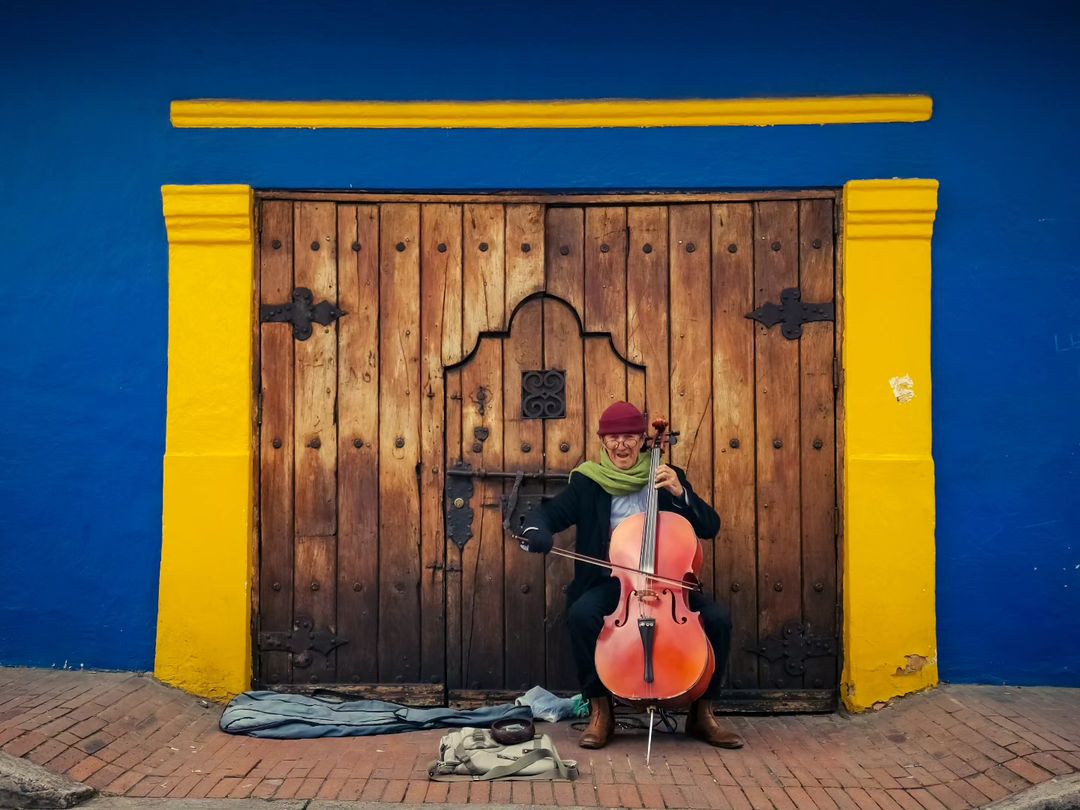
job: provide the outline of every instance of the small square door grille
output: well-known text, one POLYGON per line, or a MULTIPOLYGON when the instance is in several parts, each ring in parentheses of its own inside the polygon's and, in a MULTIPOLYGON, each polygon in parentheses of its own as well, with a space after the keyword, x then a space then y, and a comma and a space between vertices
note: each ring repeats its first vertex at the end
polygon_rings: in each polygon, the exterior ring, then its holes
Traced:
POLYGON ((526 419, 564 419, 566 414, 565 391, 565 370, 529 370, 522 372, 522 417, 526 419))

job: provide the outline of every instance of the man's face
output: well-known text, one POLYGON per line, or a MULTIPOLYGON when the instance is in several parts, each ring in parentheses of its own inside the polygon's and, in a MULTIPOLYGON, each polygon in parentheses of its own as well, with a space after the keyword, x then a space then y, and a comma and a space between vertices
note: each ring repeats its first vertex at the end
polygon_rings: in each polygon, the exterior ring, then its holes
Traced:
POLYGON ((638 434, 609 434, 601 437, 603 443, 609 456, 616 467, 621 470, 627 470, 633 467, 638 461, 642 445, 642 436, 638 434))

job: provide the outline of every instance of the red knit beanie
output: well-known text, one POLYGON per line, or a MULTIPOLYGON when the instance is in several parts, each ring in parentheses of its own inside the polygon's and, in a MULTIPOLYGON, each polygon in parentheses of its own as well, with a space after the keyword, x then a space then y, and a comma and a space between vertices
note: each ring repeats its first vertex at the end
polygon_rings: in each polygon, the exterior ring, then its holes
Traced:
POLYGON ((644 434, 647 429, 647 421, 645 415, 635 406, 627 402, 616 402, 608 407, 601 415, 598 432, 600 436, 615 434, 644 434))

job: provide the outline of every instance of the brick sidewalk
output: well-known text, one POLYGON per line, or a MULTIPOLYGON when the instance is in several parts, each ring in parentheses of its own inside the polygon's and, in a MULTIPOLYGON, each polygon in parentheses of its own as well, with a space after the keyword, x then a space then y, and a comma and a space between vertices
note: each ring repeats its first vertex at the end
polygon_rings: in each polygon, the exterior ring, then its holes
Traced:
POLYGON ((718 751, 679 736, 657 735, 651 768, 644 768, 644 732, 621 732, 614 743, 598 753, 578 750, 569 722, 546 727, 564 758, 577 758, 582 774, 577 782, 429 783, 425 766, 434 757, 441 731, 419 732, 378 737, 303 741, 273 741, 225 735, 216 726, 221 708, 162 685, 146 675, 0 668, 0 748, 106 792, 135 797, 313 798, 415 803, 419 802, 549 804, 639 808, 714 808, 800 810, 953 810, 984 805, 1061 774, 1080 771, 1080 689, 949 686, 904 699, 879 712, 855 716, 730 717, 748 745, 740 751, 718 751))

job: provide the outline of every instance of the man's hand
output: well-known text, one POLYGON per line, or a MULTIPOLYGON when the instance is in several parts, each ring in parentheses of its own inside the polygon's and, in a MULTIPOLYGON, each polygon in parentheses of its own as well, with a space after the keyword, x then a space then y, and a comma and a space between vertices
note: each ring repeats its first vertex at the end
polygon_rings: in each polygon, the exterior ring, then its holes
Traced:
POLYGON ((669 465, 658 465, 656 477, 656 489, 666 489, 676 498, 682 498, 685 491, 675 472, 669 465))
POLYGON ((530 527, 523 530, 522 535, 517 538, 522 549, 530 552, 539 553, 548 553, 553 546, 553 538, 551 533, 542 528, 530 527))

